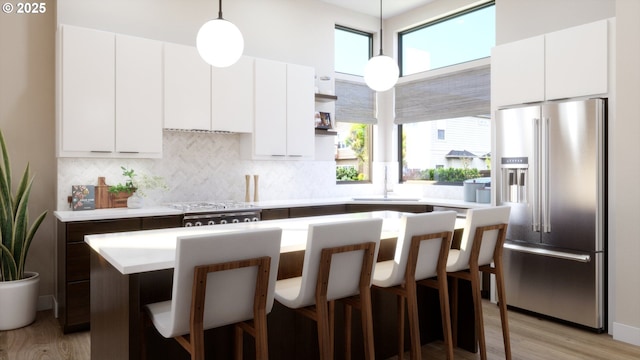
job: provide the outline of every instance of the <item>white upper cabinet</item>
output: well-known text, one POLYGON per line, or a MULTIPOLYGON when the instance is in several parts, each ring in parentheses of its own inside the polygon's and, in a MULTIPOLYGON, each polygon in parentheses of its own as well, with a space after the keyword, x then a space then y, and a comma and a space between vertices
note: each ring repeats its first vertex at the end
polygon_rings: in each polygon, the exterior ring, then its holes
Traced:
POLYGON ((116 79, 115 83, 116 107, 116 138, 115 151, 121 153, 162 154, 162 137, 163 115, 162 102, 163 98, 162 83, 162 43, 158 41, 121 35, 116 35, 116 79))
POLYGON ((584 96, 604 94, 608 93, 608 20, 603 20, 494 47, 491 60, 492 103, 495 107, 500 106, 584 96))
POLYGON ((491 54, 491 98, 497 106, 542 101, 545 95, 544 42, 544 36, 538 36, 494 47, 491 54))
POLYGON ((194 130, 211 130, 211 67, 203 61, 195 47, 171 43, 164 43, 164 128, 194 130))
POLYGON ((304 157, 306 158, 314 156, 315 148, 314 143, 315 139, 314 124, 315 107, 314 82, 315 70, 310 67, 291 64, 287 64, 287 153, 289 156, 304 157))
POLYGON ((254 159, 307 159, 312 158, 315 150, 314 121, 314 69, 309 67, 262 59, 255 59, 255 100, 253 134, 243 136, 241 150, 243 157, 254 159))
POLYGON ((64 26, 59 29, 59 45, 60 49, 58 83, 59 90, 58 135, 58 156, 66 156, 87 152, 102 153, 110 153, 114 151, 115 137, 115 37, 112 33, 70 26, 64 26))
POLYGON ((221 68, 211 67, 211 96, 212 130, 242 133, 252 133, 254 113, 254 58, 243 56, 233 65, 226 68, 221 68))
POLYGON ((545 38, 545 48, 546 70, 545 74, 546 90, 546 99, 555 99, 608 93, 608 20, 600 21, 547 34, 545 38))
POLYGON ((254 147, 253 152, 255 156, 283 157, 287 155, 287 90, 286 63, 262 59, 256 59, 255 64, 255 112, 253 137, 254 147))
POLYGON ((213 67, 204 62, 195 47, 170 43, 165 43, 164 56, 164 128, 173 129, 235 132, 241 133, 252 131, 253 123, 253 91, 254 75, 253 58, 242 56, 236 64, 226 68, 219 68, 213 67))
POLYGON ((152 40, 116 35, 112 33, 65 25, 60 27, 60 43, 58 84, 59 88, 58 137, 58 157, 135 157, 156 158, 162 156, 162 43, 152 40))

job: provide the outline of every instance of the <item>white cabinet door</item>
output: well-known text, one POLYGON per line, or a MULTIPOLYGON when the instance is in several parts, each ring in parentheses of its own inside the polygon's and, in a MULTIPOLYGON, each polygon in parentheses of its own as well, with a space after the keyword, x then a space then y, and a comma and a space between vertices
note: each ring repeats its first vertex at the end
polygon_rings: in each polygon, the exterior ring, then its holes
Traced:
POLYGON ((211 67, 211 105, 212 123, 211 128, 215 131, 224 131, 242 133, 251 133, 253 129, 254 113, 254 58, 242 56, 236 64, 226 68, 221 68, 211 67))
POLYGON ((61 49, 60 82, 60 110, 58 148, 58 156, 72 156, 78 152, 90 152, 109 153, 114 151, 115 137, 114 125, 115 117, 114 98, 115 94, 114 83, 115 36, 111 33, 69 26, 62 26, 60 44, 61 49))
POLYGON ((315 112, 314 81, 315 70, 310 67, 291 64, 287 64, 287 155, 295 157, 313 157, 315 150, 314 117, 315 112))
POLYGON ((545 76, 546 86, 546 99, 555 99, 608 93, 608 20, 604 20, 546 34, 546 72, 545 76))
POLYGON ((286 124, 287 120, 286 107, 287 98, 286 65, 285 63, 262 59, 255 59, 255 110, 253 140, 253 155, 257 156, 280 157, 285 157, 287 153, 287 146, 286 139, 287 129, 286 124))
POLYGON ((211 130, 211 93, 210 66, 202 60, 195 47, 171 43, 164 43, 164 128, 175 129, 211 130))
POLYGON ((491 57, 491 98, 494 106, 499 106, 532 102, 543 101, 545 97, 545 58, 544 53, 545 41, 544 36, 539 36, 493 47, 491 57))
POLYGON ((116 44, 116 151, 122 153, 154 153, 160 155, 162 151, 162 114, 163 110, 162 101, 163 96, 162 81, 162 43, 158 41, 121 35, 116 35, 116 44))

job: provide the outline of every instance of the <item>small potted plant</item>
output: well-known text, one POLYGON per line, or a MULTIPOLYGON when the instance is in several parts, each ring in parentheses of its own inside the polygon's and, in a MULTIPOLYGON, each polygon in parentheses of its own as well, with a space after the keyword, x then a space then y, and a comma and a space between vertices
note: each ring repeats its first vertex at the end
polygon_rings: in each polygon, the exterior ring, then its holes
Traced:
POLYGON ((168 188, 161 176, 152 176, 145 174, 138 174, 132 169, 128 169, 123 166, 121 166, 123 176, 126 178, 125 182, 110 186, 108 190, 113 199, 111 199, 113 207, 121 207, 138 208, 142 207, 143 202, 142 199, 146 194, 146 190, 158 189, 165 190, 168 188))
POLYGON ((122 166, 120 167, 123 171, 122 175, 126 178, 125 182, 110 186, 108 190, 112 207, 118 208, 119 207, 127 207, 127 202, 129 197, 133 195, 137 189, 134 184, 134 178, 136 175, 134 169, 128 169, 122 166))
POLYGON ((28 163, 14 195, 12 191, 10 161, 3 136, 0 130, 0 146, 3 162, 0 166, 0 233, 1 237, 0 248, 0 331, 19 328, 32 323, 35 319, 37 307, 39 276, 37 272, 25 272, 25 264, 32 240, 40 225, 46 217, 47 211, 42 212, 29 227, 28 205, 33 179, 30 175, 28 163))

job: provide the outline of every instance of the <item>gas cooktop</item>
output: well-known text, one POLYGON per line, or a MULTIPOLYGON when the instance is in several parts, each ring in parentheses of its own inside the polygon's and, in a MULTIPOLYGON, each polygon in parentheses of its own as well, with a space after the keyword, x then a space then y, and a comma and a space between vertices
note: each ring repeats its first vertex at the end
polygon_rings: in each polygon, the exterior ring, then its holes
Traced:
POLYGON ((256 206, 250 203, 228 200, 226 201, 203 201, 171 203, 167 205, 172 208, 184 211, 186 213, 218 212, 224 211, 253 210, 259 210, 256 206))

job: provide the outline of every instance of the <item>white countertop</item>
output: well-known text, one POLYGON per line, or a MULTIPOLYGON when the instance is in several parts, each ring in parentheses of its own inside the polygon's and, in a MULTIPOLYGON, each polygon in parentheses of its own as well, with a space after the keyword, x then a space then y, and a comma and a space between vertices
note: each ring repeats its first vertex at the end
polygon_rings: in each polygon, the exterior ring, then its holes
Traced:
MULTIPOLYGON (((418 200, 386 200, 381 196, 358 196, 357 198, 369 198, 372 200, 353 200, 353 198, 329 198, 307 199, 297 199, 262 201, 250 203, 256 207, 263 209, 269 209, 312 206, 319 206, 349 204, 378 204, 427 205, 460 208, 466 209, 467 208, 490 207, 491 204, 478 203, 474 202, 466 202, 462 200, 456 200, 432 198, 422 198, 418 200)), ((154 216, 181 215, 183 211, 164 206, 156 206, 137 209, 119 208, 77 211, 53 211, 56 218, 62 222, 84 221, 125 218, 154 216)))
POLYGON ((157 206, 155 207, 148 207, 135 209, 123 208, 95 209, 97 210, 69 211, 55 211, 54 214, 58 220, 65 222, 99 220, 124 218, 157 216, 178 215, 183 214, 182 210, 175 209, 165 206, 157 206))
POLYGON ((354 219, 373 218, 383 218, 382 239, 398 237, 399 221, 403 213, 391 211, 375 211, 377 212, 357 213, 287 219, 221 225, 126 232, 85 236, 85 242, 122 274, 131 274, 173 268, 175 259, 176 239, 181 236, 226 232, 236 230, 278 227, 283 229, 281 248, 281 253, 303 250, 306 246, 308 226, 313 223, 354 219))

